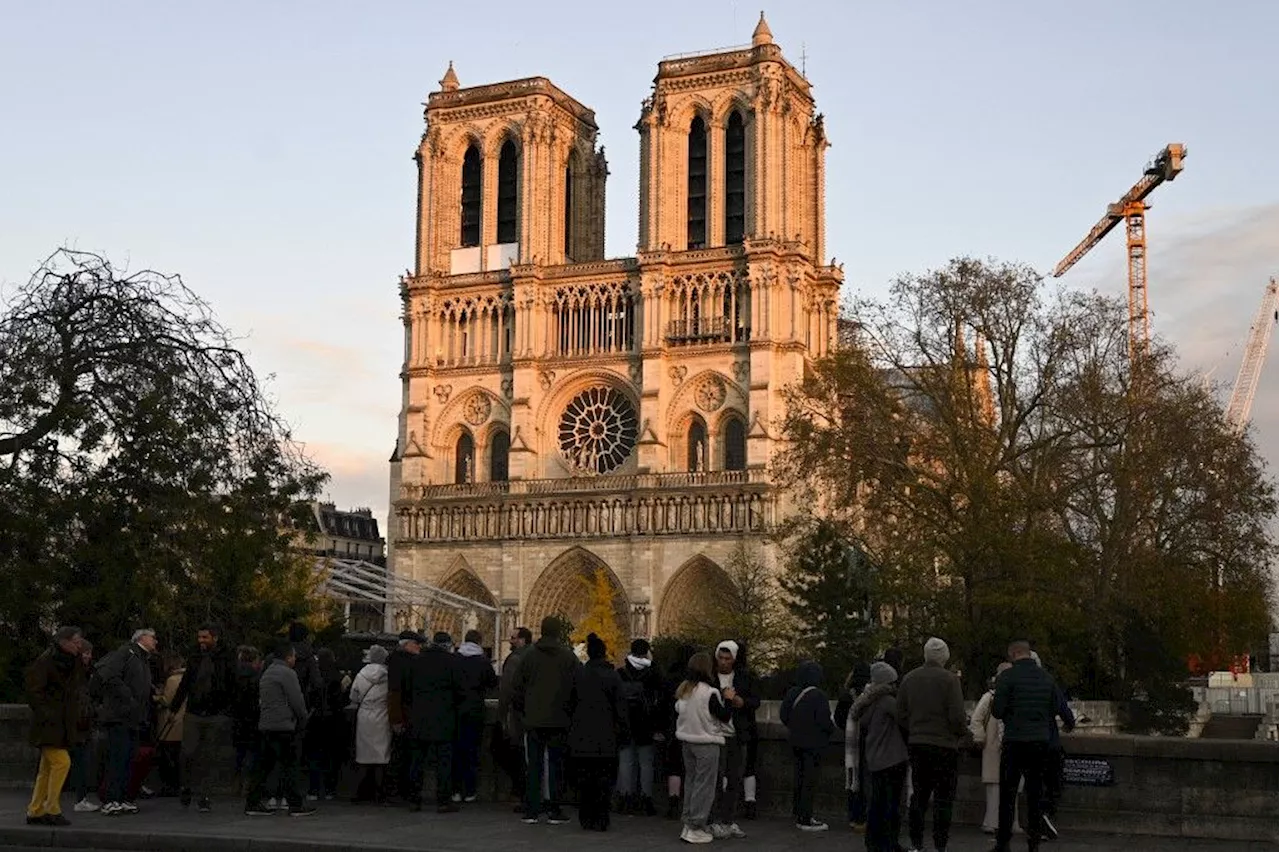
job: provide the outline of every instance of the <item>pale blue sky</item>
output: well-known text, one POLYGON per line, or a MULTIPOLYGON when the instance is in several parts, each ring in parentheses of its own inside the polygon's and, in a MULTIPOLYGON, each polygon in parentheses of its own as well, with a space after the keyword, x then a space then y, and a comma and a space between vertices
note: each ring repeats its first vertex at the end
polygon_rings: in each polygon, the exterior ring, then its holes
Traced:
MULTIPOLYGON (((385 519, 387 470, 399 400, 398 274, 412 263, 415 172, 410 157, 422 130, 421 105, 452 58, 463 86, 543 74, 595 110, 610 162, 607 244, 610 256, 631 254, 636 240, 638 137, 632 127, 663 55, 747 43, 760 2, 544 3, 325 2, 109 3, 0 1, 0 288, 22 280, 59 244, 107 253, 116 263, 179 272, 238 333, 303 441, 335 475, 329 492, 341 505, 372 504, 385 519)), ((827 245, 845 268, 849 288, 875 293, 897 272, 924 270, 958 254, 994 255, 1051 269, 1166 142, 1183 141, 1190 150, 1184 175, 1155 194, 1148 220, 1154 329, 1179 344, 1189 364, 1229 382, 1264 284, 1277 262, 1277 3, 1271 0, 1211 4, 1173 0, 1034 2, 792 2, 764 6, 776 40, 798 66, 801 51, 833 144, 827 158, 827 245)), ((1117 233, 1072 272, 1069 284, 1123 293, 1123 245, 1117 233)), ((1255 409, 1260 442, 1274 465, 1278 442, 1275 339, 1255 409)))

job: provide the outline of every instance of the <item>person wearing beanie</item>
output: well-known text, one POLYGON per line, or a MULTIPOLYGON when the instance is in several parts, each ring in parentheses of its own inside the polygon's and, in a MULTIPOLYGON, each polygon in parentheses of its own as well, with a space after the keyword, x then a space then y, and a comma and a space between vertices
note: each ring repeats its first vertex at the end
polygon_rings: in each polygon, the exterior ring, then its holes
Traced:
POLYGON ((517 670, 512 692, 512 706, 521 716, 526 738, 526 795, 523 822, 536 825, 544 814, 551 825, 560 825, 568 821, 558 803, 563 784, 564 765, 572 716, 572 697, 575 673, 581 665, 567 641, 561 620, 551 615, 543 619, 540 637, 531 650, 524 655, 517 670), (543 791, 544 774, 548 795, 544 800, 543 791))
POLYGON ((452 800, 453 746, 457 729, 457 720, 463 697, 462 676, 457 655, 450 653, 451 642, 447 633, 437 633, 432 643, 424 646, 419 654, 411 658, 404 687, 407 707, 407 742, 410 755, 408 789, 402 792, 412 811, 421 811, 422 805, 423 774, 428 763, 434 766, 436 778, 436 810, 440 814, 455 813, 460 809, 452 800))
POLYGON ((454 746, 454 786, 453 801, 471 803, 477 800, 480 754, 485 718, 485 698, 500 685, 492 662, 482 646, 483 637, 480 631, 473 629, 466 632, 463 643, 457 648, 457 658, 463 693, 458 716, 458 728, 454 746))
POLYGON ((717 645, 715 657, 716 681, 726 704, 732 709, 732 734, 727 736, 719 767, 721 782, 718 786, 711 832, 719 838, 746 836, 734 820, 740 798, 744 804, 744 817, 755 819, 755 765, 758 737, 755 714, 760 704, 760 698, 753 679, 747 668, 745 648, 739 641, 725 640, 717 645))
POLYGON ((584 830, 607 831, 610 824, 610 792, 618 774, 618 742, 627 727, 627 715, 621 699, 621 678, 608 661, 606 643, 592 632, 586 642, 588 661, 574 671, 571 703, 573 708, 568 740, 570 753, 577 772, 577 784, 580 796, 579 820, 584 830))
POLYGON ((627 718, 627 730, 620 742, 619 769, 616 781, 619 813, 653 815, 657 813, 653 798, 654 758, 654 740, 660 724, 659 711, 663 686, 662 678, 652 665, 651 645, 647 640, 639 638, 632 641, 630 653, 619 670, 623 711, 627 718))
POLYGON ((872 664, 869 671, 869 683, 855 701, 849 715, 863 732, 864 746, 861 756, 869 775, 869 787, 865 844, 867 852, 897 852, 901 825, 900 807, 909 759, 908 748, 898 724, 896 691, 897 671, 888 663, 881 661, 872 664))
POLYGON ((821 754, 830 743, 835 726, 831 716, 830 701, 821 687, 823 672, 821 666, 813 661, 804 661, 798 668, 796 684, 786 694, 780 708, 780 719, 788 730, 788 742, 792 749, 795 763, 793 798, 793 812, 797 828, 809 832, 825 831, 829 826, 814 817, 814 798, 821 754))
POLYGON ((391 759, 391 732, 388 711, 388 650, 380 645, 372 645, 364 653, 363 660, 365 664, 354 679, 349 694, 350 706, 355 708, 355 760, 360 774, 353 801, 383 801, 385 769, 391 759))
POLYGON ((911 849, 923 850, 925 814, 933 800, 933 839, 936 852, 945 852, 949 839, 952 811, 956 795, 959 749, 970 741, 960 679, 945 668, 949 658, 949 648, 944 640, 933 636, 924 643, 924 664, 903 676, 897 693, 896 712, 899 725, 906 731, 912 782, 908 819, 911 849))

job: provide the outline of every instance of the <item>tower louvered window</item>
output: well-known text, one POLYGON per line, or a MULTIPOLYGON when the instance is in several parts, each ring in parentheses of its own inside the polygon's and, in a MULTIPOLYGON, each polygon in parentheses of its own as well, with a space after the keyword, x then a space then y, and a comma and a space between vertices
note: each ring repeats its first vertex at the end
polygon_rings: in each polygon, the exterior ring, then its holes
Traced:
POLYGON ((515 145, 511 140, 507 140, 502 147, 499 156, 497 210, 497 242, 501 244, 515 243, 518 239, 518 214, 517 210, 518 182, 518 155, 515 145))
POLYGON ((725 137, 725 244, 738 244, 743 241, 745 230, 745 206, 746 142, 742 114, 734 110, 727 123, 725 137))
POLYGON ((564 188, 564 250, 567 262, 573 262, 573 222, 574 186, 573 163, 572 158, 565 169, 564 188))
POLYGON ((703 248, 706 244, 707 223, 706 219, 707 197, 707 138, 706 127, 701 117, 697 117, 692 122, 688 137, 687 186, 688 210, 687 249, 703 248))
POLYGON ((472 144, 467 150, 463 160, 462 173, 460 246, 465 247, 480 246, 481 232, 482 183, 481 157, 478 149, 472 144))

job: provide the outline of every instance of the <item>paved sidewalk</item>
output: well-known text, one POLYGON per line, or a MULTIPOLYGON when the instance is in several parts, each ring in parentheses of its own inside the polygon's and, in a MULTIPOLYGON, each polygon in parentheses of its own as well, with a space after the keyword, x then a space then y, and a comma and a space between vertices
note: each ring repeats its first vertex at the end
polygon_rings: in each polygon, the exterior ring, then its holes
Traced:
MULTIPOLYGON (((691 848, 678 841, 679 824, 659 818, 616 817, 607 835, 580 830, 573 809, 567 811, 574 820, 563 826, 523 825, 507 806, 475 804, 456 815, 438 815, 429 809, 417 815, 402 809, 359 807, 337 802, 322 803, 319 814, 306 818, 243 816, 241 804, 223 798, 209 815, 183 810, 173 798, 141 802, 142 814, 126 818, 67 812, 73 826, 59 829, 28 827, 24 824, 26 797, 0 792, 0 852, 41 846, 122 852, 281 852, 364 850, 417 850, 421 852, 457 852, 461 850, 490 850, 494 852, 579 852, 606 848, 613 852, 642 852, 691 848)), ((1065 826, 1061 840, 1044 846, 1046 852, 1270 852, 1276 844, 1070 833, 1065 826)), ((819 834, 801 833, 786 821, 769 819, 742 823, 749 836, 746 840, 717 842, 714 846, 752 850, 822 852, 863 850, 863 840, 841 823, 833 822, 831 831, 819 834)), ((986 852, 992 841, 972 827, 960 826, 955 831, 948 852, 986 852)))

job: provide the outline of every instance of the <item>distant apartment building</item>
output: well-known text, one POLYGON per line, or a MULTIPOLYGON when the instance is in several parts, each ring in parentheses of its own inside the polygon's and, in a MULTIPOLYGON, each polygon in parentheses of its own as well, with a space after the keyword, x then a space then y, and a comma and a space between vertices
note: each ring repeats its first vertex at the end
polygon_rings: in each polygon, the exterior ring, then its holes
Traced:
POLYGON ((311 502, 311 508, 315 526, 307 530, 308 540, 303 548, 318 555, 336 559, 364 561, 381 566, 386 564, 385 539, 381 536, 378 523, 369 508, 358 508, 350 510, 339 510, 333 503, 311 502))

